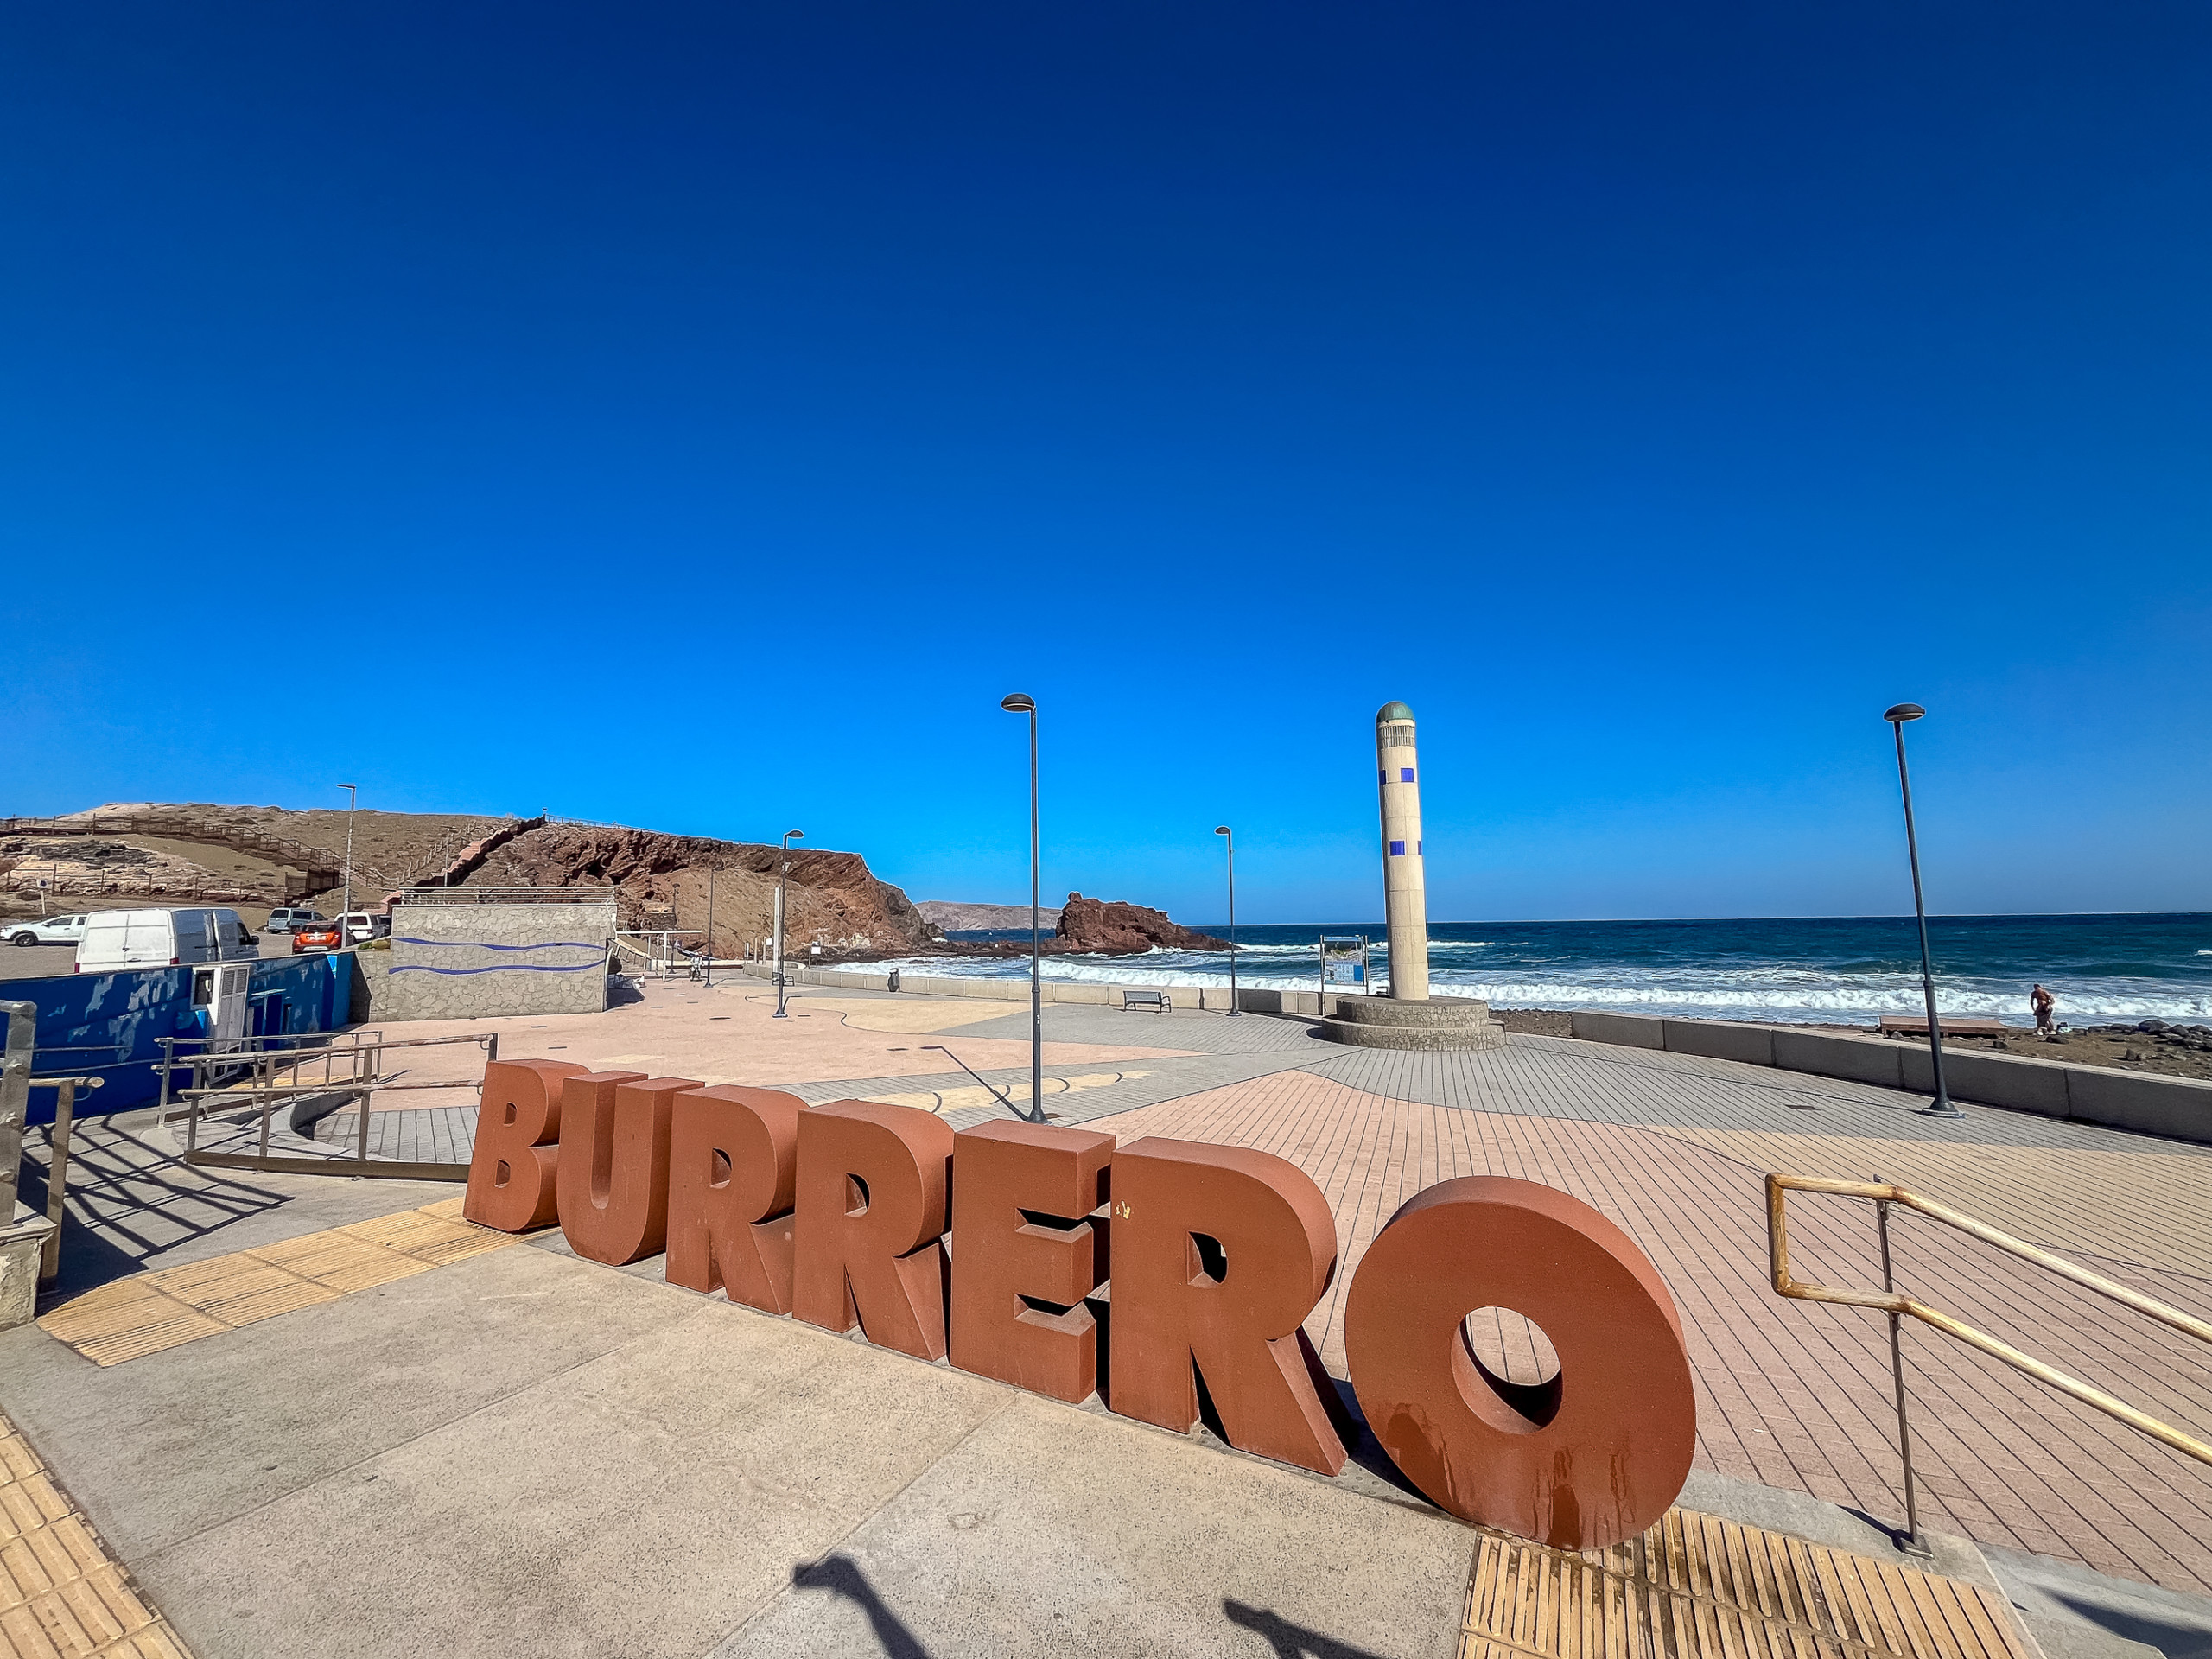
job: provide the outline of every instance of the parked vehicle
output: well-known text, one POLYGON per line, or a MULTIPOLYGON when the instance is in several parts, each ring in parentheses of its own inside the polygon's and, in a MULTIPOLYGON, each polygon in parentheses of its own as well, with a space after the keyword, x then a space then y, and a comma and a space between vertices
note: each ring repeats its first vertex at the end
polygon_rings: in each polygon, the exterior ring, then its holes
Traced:
POLYGON ((83 938, 86 918, 84 914, 59 916, 6 924, 7 937, 11 944, 19 946, 59 944, 76 944, 83 938))
POLYGON ((320 920, 301 925, 292 934, 293 950, 296 955, 318 951, 328 952, 343 947, 343 930, 337 920, 320 920))
POLYGON ((272 910, 262 931, 275 933, 292 933, 302 924, 322 922, 326 919, 319 912, 310 907, 279 907, 272 910))
POLYGON ((259 948, 233 909, 197 908, 122 910, 91 913, 78 948, 74 971, 81 973, 257 958, 259 948))
POLYGON ((373 912, 346 912, 338 919, 345 941, 349 945, 362 944, 377 938, 389 936, 391 930, 391 918, 386 914, 373 912))

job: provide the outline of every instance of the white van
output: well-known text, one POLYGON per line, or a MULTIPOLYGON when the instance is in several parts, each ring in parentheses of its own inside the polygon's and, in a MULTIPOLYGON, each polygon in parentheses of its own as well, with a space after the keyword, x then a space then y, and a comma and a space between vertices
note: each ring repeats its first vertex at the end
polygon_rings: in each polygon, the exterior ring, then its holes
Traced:
POLYGON ((257 958, 258 948, 233 909, 186 908, 126 910, 92 912, 77 951, 74 971, 82 973, 257 958))

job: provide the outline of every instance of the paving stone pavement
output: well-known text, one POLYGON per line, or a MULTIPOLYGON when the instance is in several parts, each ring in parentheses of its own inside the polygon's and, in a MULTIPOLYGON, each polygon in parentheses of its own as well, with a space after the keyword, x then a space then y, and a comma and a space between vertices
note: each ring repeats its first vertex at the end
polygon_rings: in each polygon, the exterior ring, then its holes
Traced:
MULTIPOLYGON (((1948 1123, 1918 1116, 1911 1094, 1719 1061, 1516 1034, 1500 1052, 1459 1055, 1347 1050, 1317 1039, 1301 1020, 1183 1012, 1166 1017, 1057 1003, 1044 1010, 1049 1074, 1128 1072, 1126 1081, 1046 1098, 1046 1110, 1123 1135, 1159 1134, 1263 1147, 1300 1164, 1323 1188, 1338 1218, 1341 1267, 1310 1329, 1341 1376, 1341 1298, 1362 1252, 1399 1203, 1436 1179, 1488 1172, 1545 1181, 1585 1198, 1617 1220, 1651 1254, 1681 1306, 1698 1378, 1700 1470, 1810 1494, 1889 1522, 1904 1509, 1884 1321, 1868 1312, 1779 1300, 1768 1285, 1762 1174, 1769 1169, 1903 1182, 2200 1315, 2212 1315, 2212 1149, 1984 1108, 1948 1123)), ((1962 1535, 2192 1593, 2212 1586, 2212 1481, 2200 1467, 1977 1355, 1914 1327, 1907 1337, 1909 1391, 1924 1516, 1962 1535)), ((1027 1082, 1028 1010, 978 1015, 972 1002, 850 992, 794 998, 795 1021, 772 1022, 757 981, 734 986, 654 988, 651 1004, 601 1015, 499 1023, 503 1052, 792 1088, 810 1101, 971 1086, 922 1046, 935 1036, 995 1083, 1027 1082)), ((2212 1431, 2205 1359, 2183 1338, 1917 1217, 1897 1219, 1898 1282, 1928 1300, 2203 1437, 2212 1431)), ((97 1171, 75 1226, 119 1260, 159 1262, 241 1247, 217 1237, 274 1227, 312 1179, 219 1181, 121 1156, 97 1171), (152 1203, 157 1226, 130 1211, 134 1194, 152 1203)), ((1806 1197, 1792 1200, 1794 1255, 1802 1274, 1839 1284, 1878 1284, 1870 1205, 1806 1197)), ((1499 1325, 1510 1358, 1537 1363, 1541 1338, 1499 1325)), ((999 1115, 973 1104, 948 1115, 957 1128, 999 1115)), ((418 1187, 382 1208, 423 1202, 418 1187)))

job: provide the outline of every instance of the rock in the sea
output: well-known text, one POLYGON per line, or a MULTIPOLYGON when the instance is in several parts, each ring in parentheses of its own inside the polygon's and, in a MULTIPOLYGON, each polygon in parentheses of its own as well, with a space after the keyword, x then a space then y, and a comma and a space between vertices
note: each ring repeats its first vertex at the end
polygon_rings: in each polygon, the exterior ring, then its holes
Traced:
POLYGON ((1122 901, 1102 901, 1071 892, 1062 909, 1055 936, 1060 950, 1131 955, 1157 948, 1210 951, 1229 950, 1228 941, 1188 930, 1173 922, 1164 912, 1122 901))

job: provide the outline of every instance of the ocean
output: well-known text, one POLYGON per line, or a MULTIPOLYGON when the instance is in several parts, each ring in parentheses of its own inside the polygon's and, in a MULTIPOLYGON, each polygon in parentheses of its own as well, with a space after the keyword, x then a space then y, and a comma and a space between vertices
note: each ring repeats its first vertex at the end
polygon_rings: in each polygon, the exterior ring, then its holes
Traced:
MULTIPOLYGON (((1432 992, 1482 997, 1500 1007, 1581 1008, 1796 1023, 1867 1024, 1888 1014, 1918 1014, 1923 1006, 1915 924, 1910 917, 1430 924, 1432 992)), ((1931 917, 1929 926, 1940 1012, 2032 1026, 2028 992, 2039 981, 2056 995, 2058 1019, 2076 1026, 2155 1018, 2172 1022, 2212 1020, 2212 913, 1931 917)), ((1321 935, 1368 935, 1372 976, 1388 980, 1383 924, 1371 922, 1240 926, 1237 975, 1242 983, 1313 989, 1318 983, 1316 943, 1321 935)), ((1228 984, 1227 953, 1155 950, 1136 956, 1046 958, 1046 980, 1137 984, 1228 984)), ((916 956, 899 964, 917 974, 1026 978, 1028 961, 916 956)), ((955 938, 1027 940, 1027 931, 952 934, 955 938)), ((1226 924, 1208 924, 1200 931, 1226 936, 1226 924)))

